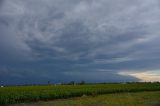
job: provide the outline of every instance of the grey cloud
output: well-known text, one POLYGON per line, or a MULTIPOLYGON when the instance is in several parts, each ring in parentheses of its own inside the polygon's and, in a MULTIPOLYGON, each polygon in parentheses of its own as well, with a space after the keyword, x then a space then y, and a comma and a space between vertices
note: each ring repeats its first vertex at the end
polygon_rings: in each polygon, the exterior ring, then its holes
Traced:
MULTIPOLYGON (((94 69, 101 69, 112 70, 112 72, 106 74, 106 76, 100 80, 104 80, 108 76, 116 77, 115 79, 123 80, 123 77, 117 74, 120 71, 126 70, 131 71, 135 70, 136 71, 148 69, 158 69, 159 57, 160 48, 158 47, 159 43, 159 32, 160 22, 159 20, 160 16, 159 9, 160 9, 158 0, 136 0, 132 1, 124 0, 112 0, 114 1, 106 0, 71 0, 67 1, 63 0, 24 0, 13 0, 15 1, 6 0, 2 3, 0 10, 0 50, 1 52, 0 57, 4 57, 0 61, 3 66, 11 67, 11 69, 17 70, 16 73, 26 72, 32 76, 41 73, 40 77, 46 72, 46 76, 50 77, 51 73, 59 76, 63 75, 58 73, 64 73, 69 71, 78 70, 75 76, 73 74, 73 80, 77 74, 80 78, 87 73, 86 77, 92 74, 97 75, 96 79, 101 78, 99 72, 94 72, 94 69), (93 70, 90 72, 84 72, 87 70, 93 70)), ((114 80, 112 78, 111 78, 105 80, 114 80)))

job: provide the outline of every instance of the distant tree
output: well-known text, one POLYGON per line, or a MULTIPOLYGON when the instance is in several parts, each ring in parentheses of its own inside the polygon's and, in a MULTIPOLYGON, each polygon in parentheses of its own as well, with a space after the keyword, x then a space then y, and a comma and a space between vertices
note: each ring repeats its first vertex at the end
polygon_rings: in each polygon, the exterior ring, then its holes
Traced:
POLYGON ((69 85, 74 85, 75 83, 76 82, 73 81, 69 82, 69 85))
POLYGON ((83 79, 80 83, 80 85, 84 85, 85 83, 85 81, 83 79))
POLYGON ((50 81, 48 81, 48 86, 50 83, 50 81))

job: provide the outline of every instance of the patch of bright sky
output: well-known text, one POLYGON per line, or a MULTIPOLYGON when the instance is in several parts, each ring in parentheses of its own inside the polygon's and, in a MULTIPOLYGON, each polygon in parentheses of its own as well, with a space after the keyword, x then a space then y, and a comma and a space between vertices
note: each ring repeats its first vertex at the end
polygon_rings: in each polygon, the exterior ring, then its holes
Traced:
POLYGON ((128 76, 128 75, 131 76, 135 77, 139 79, 141 79, 139 80, 143 82, 148 81, 146 82, 151 81, 152 82, 156 81, 160 81, 160 71, 158 70, 154 71, 150 71, 136 72, 126 72, 128 71, 117 73, 121 75, 128 76))

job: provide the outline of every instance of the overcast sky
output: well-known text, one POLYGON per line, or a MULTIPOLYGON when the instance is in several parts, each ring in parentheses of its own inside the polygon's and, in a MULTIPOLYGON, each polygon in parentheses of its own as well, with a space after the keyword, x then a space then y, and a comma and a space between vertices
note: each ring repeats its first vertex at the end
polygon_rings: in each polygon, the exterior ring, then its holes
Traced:
POLYGON ((87 82, 111 82, 134 81, 160 81, 160 5, 160 0, 0 0, 0 84, 20 84, 43 83, 47 83, 47 81, 51 81, 53 83, 85 80, 87 82))

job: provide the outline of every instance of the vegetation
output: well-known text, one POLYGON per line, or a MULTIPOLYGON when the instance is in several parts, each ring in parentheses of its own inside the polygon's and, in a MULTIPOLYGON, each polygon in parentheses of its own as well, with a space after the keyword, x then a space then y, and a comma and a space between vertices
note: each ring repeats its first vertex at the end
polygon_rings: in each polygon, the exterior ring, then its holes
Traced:
POLYGON ((42 101, 57 99, 73 97, 87 95, 94 95, 92 96, 99 94, 119 93, 122 92, 130 92, 149 91, 159 91, 160 89, 160 84, 148 84, 142 83, 140 84, 137 83, 133 84, 99 84, 73 85, 58 85, 40 86, 26 86, 8 87, 0 88, 0 106, 4 106, 4 105, 17 103, 26 102, 30 102, 44 100, 42 101))
POLYGON ((67 99, 63 99, 51 101, 45 102, 29 103, 17 104, 12 106, 160 106, 160 91, 153 91, 151 92, 147 92, 129 93, 119 93, 103 95, 93 96, 85 96, 73 98, 67 99))

